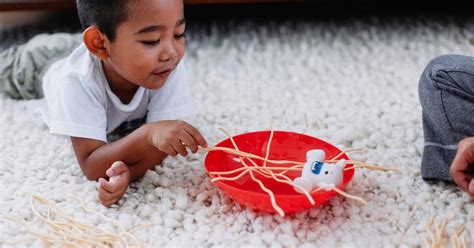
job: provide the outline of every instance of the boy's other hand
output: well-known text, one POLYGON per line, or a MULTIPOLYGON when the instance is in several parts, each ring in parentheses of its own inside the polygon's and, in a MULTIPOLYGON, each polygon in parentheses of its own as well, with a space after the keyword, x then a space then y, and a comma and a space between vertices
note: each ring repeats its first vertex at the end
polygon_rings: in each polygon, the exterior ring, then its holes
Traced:
POLYGON ((126 191, 128 187, 130 180, 130 173, 128 168, 126 164, 120 161, 115 161, 112 165, 106 172, 106 173, 109 178, 108 182, 105 178, 100 178, 98 181, 98 197, 100 201, 105 207, 109 207, 113 204, 120 200, 126 191))
POLYGON ((196 128, 186 122, 179 120, 166 120, 152 123, 148 137, 151 144, 161 151, 172 156, 181 155, 185 157, 188 153, 185 147, 189 147, 194 154, 198 151, 198 146, 206 147, 207 144, 204 138, 196 128))
POLYGON ((472 174, 474 170, 474 137, 470 137, 464 139, 459 142, 458 146, 457 153, 451 165, 450 169, 450 173, 453 179, 459 187, 468 193, 471 197, 474 196, 474 175, 472 174))

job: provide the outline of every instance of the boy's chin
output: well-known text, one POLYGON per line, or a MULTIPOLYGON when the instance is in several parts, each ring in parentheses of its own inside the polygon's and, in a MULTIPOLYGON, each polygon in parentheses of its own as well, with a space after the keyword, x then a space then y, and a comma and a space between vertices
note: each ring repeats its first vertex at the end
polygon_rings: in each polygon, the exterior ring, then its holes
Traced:
POLYGON ((155 90, 160 88, 163 87, 166 81, 167 80, 160 80, 158 81, 152 82, 148 84, 144 85, 144 87, 151 90, 155 90))

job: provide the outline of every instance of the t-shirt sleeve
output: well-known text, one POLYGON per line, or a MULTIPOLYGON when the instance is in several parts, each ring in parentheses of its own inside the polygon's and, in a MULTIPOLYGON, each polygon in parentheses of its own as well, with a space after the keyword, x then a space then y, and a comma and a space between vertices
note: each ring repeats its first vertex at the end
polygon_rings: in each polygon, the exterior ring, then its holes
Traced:
POLYGON ((164 86, 154 92, 151 96, 150 102, 148 107, 147 122, 154 122, 162 120, 171 120, 184 118, 194 114, 193 102, 190 91, 185 65, 182 60, 178 65, 175 70, 170 76, 164 86))
POLYGON ((47 111, 45 111, 44 118, 52 134, 63 135, 71 137, 76 137, 92 139, 107 142, 106 130, 107 126, 106 113, 104 105, 98 93, 81 83, 79 78, 71 77, 65 77, 61 83, 54 83, 55 88, 45 91, 45 97, 47 104, 47 111))

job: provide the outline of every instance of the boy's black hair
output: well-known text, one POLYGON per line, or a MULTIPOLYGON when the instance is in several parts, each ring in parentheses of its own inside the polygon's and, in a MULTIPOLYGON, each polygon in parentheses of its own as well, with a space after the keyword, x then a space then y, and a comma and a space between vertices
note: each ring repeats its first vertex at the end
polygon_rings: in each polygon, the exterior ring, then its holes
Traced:
POLYGON ((123 22, 127 20, 127 11, 129 0, 77 0, 77 5, 78 15, 82 26, 84 30, 91 26, 97 26, 101 32, 105 33, 105 34, 111 42, 115 40, 116 32, 117 27, 123 22))

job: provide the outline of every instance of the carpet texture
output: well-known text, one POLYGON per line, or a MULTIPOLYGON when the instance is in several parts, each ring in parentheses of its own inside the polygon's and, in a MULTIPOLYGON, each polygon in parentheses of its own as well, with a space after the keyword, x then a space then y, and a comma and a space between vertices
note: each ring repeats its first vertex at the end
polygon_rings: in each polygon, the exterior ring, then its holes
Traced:
MULTIPOLYGON (((82 174, 68 140, 48 134, 47 128, 26 109, 24 102, 0 97, 0 246, 32 237, 23 226, 5 219, 12 216, 32 224, 32 230, 44 230, 44 225, 30 209, 30 193, 37 194, 53 201, 71 217, 110 230, 117 229, 96 215, 86 213, 69 194, 82 198, 88 207, 118 221, 126 230, 144 224, 148 226, 133 233, 140 242, 151 247, 411 247, 424 246, 425 225, 433 215, 437 221, 447 220, 444 236, 449 236, 460 226, 466 226, 465 242, 472 245, 474 234, 474 207, 472 199, 453 185, 443 183, 429 184, 422 180, 419 173, 423 143, 420 107, 417 90, 418 77, 431 58, 448 53, 471 55, 474 50, 474 19, 401 18, 325 21, 230 22, 201 27, 197 23, 189 32, 186 59, 198 112, 193 121, 212 146, 226 137, 218 130, 223 127, 232 134, 268 129, 271 122, 274 129, 299 132, 326 140, 341 149, 355 147, 365 148, 364 152, 349 154, 351 158, 400 169, 399 174, 358 169, 346 192, 364 198, 367 205, 338 196, 323 206, 285 217, 251 210, 230 200, 210 181, 203 166, 204 152, 185 157, 169 158, 131 186, 120 203, 107 210, 96 201, 96 182, 88 181, 82 174)), ((40 246, 40 241, 34 240, 24 244, 40 246)), ((449 238, 443 241, 449 246, 449 238)))

